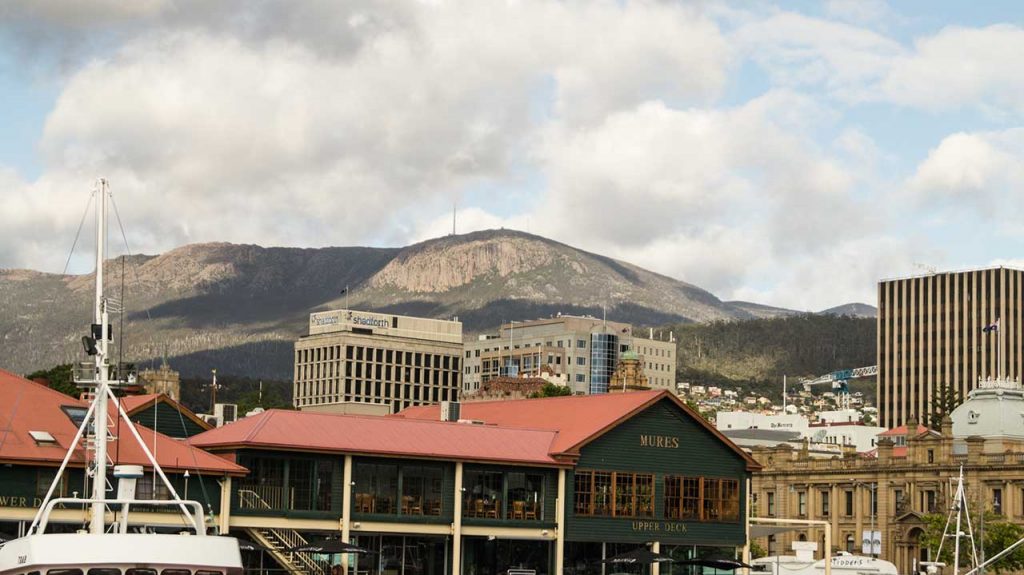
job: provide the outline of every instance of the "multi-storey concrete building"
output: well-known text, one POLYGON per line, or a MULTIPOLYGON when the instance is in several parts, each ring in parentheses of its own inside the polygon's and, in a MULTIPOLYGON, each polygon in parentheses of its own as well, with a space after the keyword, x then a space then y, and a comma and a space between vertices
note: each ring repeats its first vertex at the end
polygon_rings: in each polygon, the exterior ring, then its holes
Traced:
POLYGON ((345 310, 335 310, 310 314, 309 333, 296 342, 294 368, 294 404, 296 408, 349 413, 393 413, 410 406, 457 399, 461 379, 462 326, 460 322, 345 310))
POLYGON ((634 337, 630 324, 600 320, 596 318, 561 315, 553 318, 503 324, 497 333, 484 334, 465 342, 463 388, 466 392, 478 390, 481 384, 500 375, 537 375, 545 365, 553 373, 566 375, 570 386, 576 394, 606 393, 622 351, 631 350, 638 354, 650 388, 658 389, 674 389, 676 368, 676 345, 670 336, 667 341, 634 337))
POLYGON ((931 402, 942 386, 955 389, 961 399, 982 380, 1004 376, 1017 380, 1024 370, 1024 271, 1002 267, 936 274, 880 281, 878 288, 878 327, 877 331, 878 399, 881 426, 890 427, 901 425, 913 415, 920 419, 931 413, 931 402), (983 332, 984 328, 997 323, 999 329, 983 332))

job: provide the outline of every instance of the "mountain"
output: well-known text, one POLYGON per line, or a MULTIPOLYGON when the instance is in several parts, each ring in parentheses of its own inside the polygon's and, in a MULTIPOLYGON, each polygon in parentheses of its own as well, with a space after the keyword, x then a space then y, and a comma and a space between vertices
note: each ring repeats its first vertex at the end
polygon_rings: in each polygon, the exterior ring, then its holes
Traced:
POLYGON ((728 301, 727 304, 734 308, 745 311, 753 317, 762 319, 778 317, 782 317, 801 314, 802 312, 795 310, 742 301, 728 301))
MULTIPOLYGON (((787 375, 792 382, 838 370, 874 365, 876 361, 876 323, 874 319, 843 314, 804 314, 730 322, 717 321, 703 324, 685 324, 662 327, 673 332, 678 341, 677 367, 679 380, 702 385, 715 385, 752 390, 780 398, 782 376, 787 375)), ((863 380, 857 385, 873 394, 874 381, 863 380)))
MULTIPOLYGON (((124 304, 124 360, 145 363, 165 355, 185 375, 207 375, 214 366, 221 373, 290 380, 293 341, 306 331, 309 312, 348 306, 356 309, 443 318, 459 317, 467 333, 496 326, 502 319, 547 317, 556 313, 587 314, 644 325, 657 325, 757 318, 751 307, 723 302, 704 289, 638 267, 537 236, 508 230, 493 230, 434 239, 403 248, 332 247, 316 249, 277 248, 219 243, 186 245, 160 255, 111 260, 106 263, 107 294, 124 304)), ((27 270, 0 270, 0 366, 22 373, 82 359, 79 341, 91 319, 93 275, 63 276, 27 270)), ((121 316, 113 315, 114 330, 121 333, 121 316)))
POLYGON ((860 303, 850 303, 834 307, 818 312, 821 315, 848 316, 862 318, 876 318, 878 311, 876 307, 868 304, 860 303))

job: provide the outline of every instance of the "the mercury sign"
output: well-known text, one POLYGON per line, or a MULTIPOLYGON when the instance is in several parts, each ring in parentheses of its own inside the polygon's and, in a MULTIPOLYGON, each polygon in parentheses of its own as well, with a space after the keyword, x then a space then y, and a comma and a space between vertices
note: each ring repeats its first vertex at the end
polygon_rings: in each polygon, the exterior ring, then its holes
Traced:
POLYGON ((339 319, 337 315, 327 315, 323 316, 314 316, 312 319, 312 326, 321 326, 334 325, 339 323, 339 319))

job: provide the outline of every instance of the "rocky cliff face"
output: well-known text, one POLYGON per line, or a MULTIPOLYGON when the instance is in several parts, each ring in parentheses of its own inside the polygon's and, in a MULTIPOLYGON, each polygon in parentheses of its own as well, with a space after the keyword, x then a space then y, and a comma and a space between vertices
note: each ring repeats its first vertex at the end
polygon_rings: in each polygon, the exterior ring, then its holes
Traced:
MULTIPOLYGON (((122 261, 107 262, 108 293, 126 303, 124 359, 141 362, 167 354, 176 368, 187 374, 207 374, 214 366, 222 373, 290 379, 292 342, 305 331, 309 312, 348 305, 353 308, 430 317, 459 317, 467 333, 492 327, 504 320, 546 317, 557 313, 588 314, 644 325, 752 317, 748 310, 723 302, 702 288, 537 236, 501 230, 435 239, 401 249, 349 248, 293 249, 219 243, 183 246, 158 256, 136 256, 123 263, 125 294, 120 294, 122 261)), ((91 319, 92 275, 61 276, 24 270, 0 270, 0 367, 22 372, 80 359, 79 340, 91 319)))

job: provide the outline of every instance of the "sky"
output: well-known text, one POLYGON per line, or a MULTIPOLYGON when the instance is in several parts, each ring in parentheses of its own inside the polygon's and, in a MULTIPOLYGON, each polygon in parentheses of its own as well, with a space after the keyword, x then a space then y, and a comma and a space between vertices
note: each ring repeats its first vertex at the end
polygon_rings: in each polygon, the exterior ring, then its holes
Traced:
MULTIPOLYGON (((633 263, 708 289, 719 297, 814 311, 853 301, 875 304, 876 283, 885 278, 988 265, 1024 265, 1024 80, 1024 6, 1011 2, 837 0, 792 2, 499 1, 273 0, 7 0, 0 12, 0 267, 63 272, 96 177, 109 179, 131 253, 160 253, 188 243, 220 241, 276 246, 400 246, 451 233, 453 205, 459 233, 501 227, 522 230, 633 263)), ((88 255, 79 248, 67 271, 90 272, 88 255)), ((111 253, 126 250, 118 229, 111 253)))

